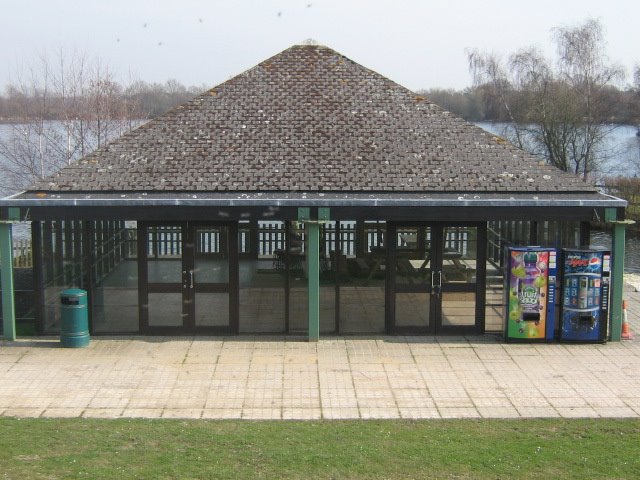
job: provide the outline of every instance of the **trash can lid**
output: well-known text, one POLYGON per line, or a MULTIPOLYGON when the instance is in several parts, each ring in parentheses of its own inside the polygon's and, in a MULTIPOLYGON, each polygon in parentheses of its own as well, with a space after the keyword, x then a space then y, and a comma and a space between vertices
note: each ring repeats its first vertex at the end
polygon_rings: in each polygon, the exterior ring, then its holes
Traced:
POLYGON ((63 291, 60 295, 63 296, 76 296, 80 297, 88 295, 87 294, 86 290, 80 289, 68 289, 63 291))

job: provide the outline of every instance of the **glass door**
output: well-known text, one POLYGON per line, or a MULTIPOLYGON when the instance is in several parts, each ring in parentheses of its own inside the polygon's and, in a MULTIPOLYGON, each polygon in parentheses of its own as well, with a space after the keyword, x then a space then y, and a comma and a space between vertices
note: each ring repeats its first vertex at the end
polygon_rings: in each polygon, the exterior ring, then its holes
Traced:
POLYGON ((396 266, 388 274, 391 308, 389 314, 392 333, 456 334, 479 333, 483 330, 484 267, 483 245, 486 245, 486 228, 481 225, 459 224, 453 225, 431 224, 400 224, 391 226, 389 236, 395 242, 390 252, 391 264, 396 266))
POLYGON ((185 304, 183 300, 185 276, 183 272, 185 268, 183 255, 184 251, 184 245, 187 235, 186 224, 144 224, 139 222, 138 227, 140 316, 141 332, 169 332, 184 328, 187 323, 187 313, 184 308, 185 304))
POLYGON ((441 228, 442 242, 441 269, 441 284, 440 301, 437 330, 443 333, 481 333, 483 329, 484 301, 485 255, 480 255, 482 250, 481 246, 486 244, 486 229, 479 226, 463 225, 446 225, 441 228))
POLYGON ((176 223, 151 224, 139 223, 139 262, 140 330, 146 333, 170 334, 207 332, 223 334, 237 332, 237 295, 230 285, 238 285, 237 244, 230 238, 237 238, 237 226, 224 224, 198 224, 176 223))
POLYGON ((437 262, 436 255, 438 251, 438 236, 434 234, 434 229, 429 225, 403 224, 405 225, 390 225, 388 234, 394 244, 391 248, 391 258, 390 265, 394 266, 389 273, 391 282, 393 286, 393 304, 394 312, 391 330, 395 333, 433 333, 435 326, 434 320, 437 312, 436 308, 438 289, 435 283, 437 271, 433 267, 437 262))
POLYGON ((219 225, 193 225, 189 228, 188 263, 184 274, 188 276, 188 316, 190 323, 190 327, 196 330, 203 330, 220 333, 228 333, 232 331, 237 331, 237 314, 233 314, 231 306, 237 303, 231 289, 232 284, 237 287, 232 291, 237 292, 238 279, 237 242, 237 229, 236 225, 217 224, 219 225), (236 260, 231 263, 232 255, 236 260))

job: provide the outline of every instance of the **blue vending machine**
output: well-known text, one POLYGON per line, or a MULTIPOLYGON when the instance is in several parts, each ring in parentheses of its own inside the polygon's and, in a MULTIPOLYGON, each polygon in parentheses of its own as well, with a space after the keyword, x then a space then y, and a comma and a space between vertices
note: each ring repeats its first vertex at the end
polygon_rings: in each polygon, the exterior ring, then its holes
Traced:
POLYGON ((610 251, 600 250, 583 250, 563 249, 562 256, 562 304, 559 337, 561 341, 591 343, 601 343, 606 341, 608 321, 611 256, 610 251))

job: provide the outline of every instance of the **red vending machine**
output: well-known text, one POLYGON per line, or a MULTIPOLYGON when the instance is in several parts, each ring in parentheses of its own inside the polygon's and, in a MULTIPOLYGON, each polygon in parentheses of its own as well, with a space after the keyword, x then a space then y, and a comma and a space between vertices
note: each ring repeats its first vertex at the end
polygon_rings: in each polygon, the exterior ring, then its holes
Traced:
POLYGON ((555 323, 556 319, 555 310, 556 277, 557 267, 557 250, 553 248, 533 247, 507 247, 506 252, 506 259, 507 271, 505 275, 506 286, 505 290, 506 302, 505 339, 517 341, 552 341, 554 337, 555 323))

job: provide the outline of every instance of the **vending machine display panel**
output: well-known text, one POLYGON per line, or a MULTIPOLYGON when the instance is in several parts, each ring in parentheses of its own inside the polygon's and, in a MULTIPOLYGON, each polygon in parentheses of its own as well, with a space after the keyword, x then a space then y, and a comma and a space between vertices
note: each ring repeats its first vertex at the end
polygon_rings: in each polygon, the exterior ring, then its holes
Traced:
POLYGON ((562 253, 563 257, 562 262, 562 307, 560 333, 560 339, 564 341, 589 343, 594 342, 603 342, 606 338, 608 319, 608 304, 610 275, 611 255, 609 251, 599 250, 571 250, 565 249, 562 253))
POLYGON ((553 339, 555 326, 555 296, 557 261, 557 251, 551 248, 533 247, 511 247, 506 249, 506 262, 508 270, 505 276, 506 280, 506 303, 505 336, 506 340, 523 341, 549 341, 553 339))

